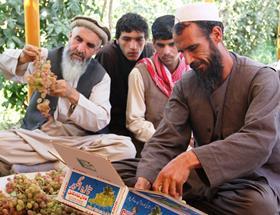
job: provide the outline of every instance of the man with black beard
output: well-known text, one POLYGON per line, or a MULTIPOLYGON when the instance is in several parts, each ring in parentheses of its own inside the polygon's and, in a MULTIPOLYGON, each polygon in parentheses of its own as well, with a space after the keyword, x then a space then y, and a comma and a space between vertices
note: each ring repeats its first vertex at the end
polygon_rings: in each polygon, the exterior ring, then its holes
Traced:
POLYGON ((177 9, 176 15, 177 23, 174 28, 174 40, 177 48, 184 55, 186 62, 194 70, 186 73, 183 77, 175 86, 165 109, 163 118, 154 135, 145 145, 141 155, 141 160, 125 160, 114 164, 116 168, 128 186, 134 186, 139 189, 151 189, 162 192, 177 198, 183 197, 187 202, 209 214, 279 214, 280 210, 280 121, 279 110, 280 92, 279 77, 275 70, 262 64, 227 50, 223 43, 223 25, 219 17, 217 7, 211 3, 192 3, 177 9), (195 148, 186 151, 191 135, 192 131, 195 141, 195 148))
POLYGON ((203 86, 205 89, 209 94, 209 95, 220 85, 223 80, 222 79, 223 66, 221 60, 221 56, 218 50, 214 45, 212 41, 209 38, 210 53, 209 60, 208 58, 209 63, 205 62, 203 62, 195 61, 191 63, 191 66, 196 74, 199 81, 203 86), (204 72, 201 68, 200 70, 200 65, 204 63, 209 65, 207 67, 204 72))
POLYGON ((102 45, 106 44, 110 39, 110 34, 107 28, 102 26, 100 23, 90 17, 78 16, 73 19, 71 23, 71 30, 68 44, 64 47, 56 48, 50 51, 44 48, 40 49, 31 45, 27 45, 23 50, 9 50, 0 56, 0 68, 6 77, 12 80, 26 82, 26 77, 34 71, 33 65, 29 63, 37 58, 48 59, 51 63, 51 70, 57 77, 56 82, 52 85, 47 97, 50 102, 50 117, 46 117, 37 110, 36 106, 41 94, 36 91, 32 94, 21 129, 14 129, 0 132, 0 167, 6 171, 1 171, 0 175, 4 175, 9 173, 10 169, 17 172, 34 171, 42 171, 54 168, 57 164, 57 157, 53 156, 57 154, 51 143, 59 143, 96 153, 107 157, 112 160, 135 157, 135 149, 129 138, 110 134, 105 135, 101 135, 103 128, 110 122, 110 110, 111 106, 109 101, 110 89, 110 78, 104 69, 92 56, 95 55, 102 45))

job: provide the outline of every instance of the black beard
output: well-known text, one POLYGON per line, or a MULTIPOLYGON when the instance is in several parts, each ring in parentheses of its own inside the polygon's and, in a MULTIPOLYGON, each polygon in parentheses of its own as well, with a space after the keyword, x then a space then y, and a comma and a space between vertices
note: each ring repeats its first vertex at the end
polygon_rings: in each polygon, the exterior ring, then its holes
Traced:
POLYGON ((211 50, 209 59, 207 64, 208 64, 207 68, 203 71, 199 71, 198 66, 201 64, 198 62, 194 62, 190 65, 193 70, 194 70, 199 81, 205 89, 208 94, 211 95, 213 91, 219 87, 222 82, 222 75, 223 67, 221 57, 221 55, 218 49, 216 48, 211 40, 209 40, 210 46, 210 50, 211 50))

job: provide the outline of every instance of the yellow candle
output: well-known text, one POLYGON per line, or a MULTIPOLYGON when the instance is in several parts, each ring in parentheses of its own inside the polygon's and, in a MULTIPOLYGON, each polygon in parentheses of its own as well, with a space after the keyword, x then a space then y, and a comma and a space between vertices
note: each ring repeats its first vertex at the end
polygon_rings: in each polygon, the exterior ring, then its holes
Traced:
MULTIPOLYGON (((40 47, 40 25, 39 6, 39 0, 24 0, 24 8, 25 28, 25 40, 26 44, 30 44, 35 46, 40 47)), ((29 103, 29 101, 33 92, 32 92, 30 88, 28 88, 28 97, 27 99, 29 103)))
POLYGON ((26 44, 30 44, 39 47, 40 45, 40 27, 39 8, 39 0, 24 0, 24 7, 25 27, 25 38, 26 44))

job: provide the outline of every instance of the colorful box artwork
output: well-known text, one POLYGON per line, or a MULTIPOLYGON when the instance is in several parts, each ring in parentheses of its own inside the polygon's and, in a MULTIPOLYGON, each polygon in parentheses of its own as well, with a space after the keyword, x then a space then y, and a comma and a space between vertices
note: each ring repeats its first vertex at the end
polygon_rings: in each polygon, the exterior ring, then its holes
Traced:
POLYGON ((116 215, 176 215, 180 214, 189 215, 199 215, 204 213, 186 204, 171 197, 158 192, 151 191, 139 190, 132 188, 128 188, 124 183, 112 165, 110 161, 103 157, 94 154, 64 146, 56 143, 54 146, 62 159, 66 162, 69 168, 66 174, 65 178, 58 195, 58 200, 66 204, 89 214, 116 215))

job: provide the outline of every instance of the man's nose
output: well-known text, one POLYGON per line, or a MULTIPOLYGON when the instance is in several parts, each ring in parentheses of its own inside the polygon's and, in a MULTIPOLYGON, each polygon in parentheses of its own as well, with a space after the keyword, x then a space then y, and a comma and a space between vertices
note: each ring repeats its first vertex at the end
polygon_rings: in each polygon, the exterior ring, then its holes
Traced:
POLYGON ((167 45, 163 47, 163 53, 165 54, 169 54, 171 49, 171 47, 167 45))
POLYGON ((191 54, 186 51, 183 53, 183 55, 185 59, 185 63, 188 65, 190 65, 194 60, 193 56, 191 54))
POLYGON ((135 40, 131 40, 130 43, 130 49, 136 49, 137 47, 137 42, 135 40))
POLYGON ((87 45, 86 43, 80 43, 77 48, 78 48, 79 53, 80 52, 84 52, 83 53, 86 51, 87 45))

